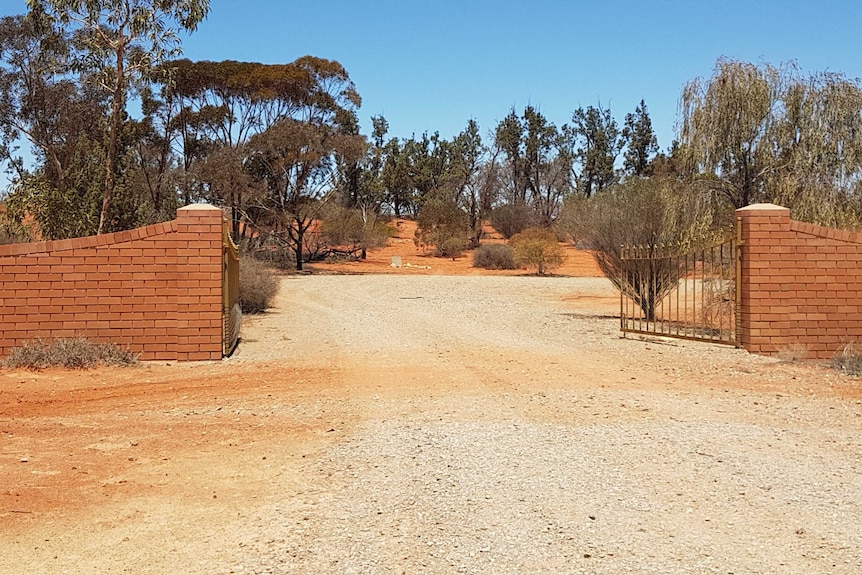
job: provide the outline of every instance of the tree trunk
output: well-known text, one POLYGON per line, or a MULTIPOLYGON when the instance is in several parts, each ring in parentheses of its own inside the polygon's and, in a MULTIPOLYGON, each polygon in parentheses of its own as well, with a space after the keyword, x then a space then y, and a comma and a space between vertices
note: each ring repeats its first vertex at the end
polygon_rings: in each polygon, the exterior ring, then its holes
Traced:
POLYGON ((303 249, 303 238, 304 234, 301 222, 300 222, 297 228, 296 237, 296 241, 294 245, 294 249, 296 264, 296 271, 302 271, 303 269, 302 255, 303 249))
POLYGON ((112 97, 111 114, 111 121, 109 133, 109 141, 106 160, 105 181, 100 218, 97 234, 104 234, 107 217, 114 189, 114 175, 116 170, 119 133, 122 127, 121 111, 125 93, 124 62, 124 51, 125 45, 122 37, 124 33, 122 28, 119 33, 119 43, 116 53, 116 78, 112 97))

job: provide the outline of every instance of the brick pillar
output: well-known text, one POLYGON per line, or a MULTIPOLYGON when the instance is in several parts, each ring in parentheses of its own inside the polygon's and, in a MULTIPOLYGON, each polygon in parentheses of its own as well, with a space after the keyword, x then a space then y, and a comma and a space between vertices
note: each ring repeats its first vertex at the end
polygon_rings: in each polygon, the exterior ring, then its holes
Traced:
POLYGON ((796 313, 793 286, 794 278, 786 276, 786 260, 793 257, 793 249, 787 247, 792 238, 789 209, 771 204, 755 204, 735 211, 741 227, 742 244, 740 254, 740 269, 739 288, 741 292, 740 327, 740 345, 751 353, 773 354, 782 346, 792 341, 794 336, 789 316, 796 313))
POLYGON ((222 238, 223 214, 218 208, 207 205, 191 205, 177 210, 177 360, 216 360, 222 358, 222 238))

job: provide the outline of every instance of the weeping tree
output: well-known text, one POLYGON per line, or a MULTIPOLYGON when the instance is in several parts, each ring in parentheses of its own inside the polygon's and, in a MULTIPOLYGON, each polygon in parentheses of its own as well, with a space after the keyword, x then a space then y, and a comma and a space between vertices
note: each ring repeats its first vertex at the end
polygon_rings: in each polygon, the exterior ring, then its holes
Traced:
POLYGON ((604 273, 622 293, 631 298, 641 309, 648 320, 655 319, 656 307, 667 294, 678 285, 681 272, 677 258, 663 257, 668 249, 679 252, 714 239, 723 231, 716 229, 714 204, 708 195, 686 186, 677 179, 653 177, 649 178, 631 178, 622 183, 603 190, 591 198, 573 195, 567 198, 559 227, 569 234, 573 241, 593 250, 597 263, 604 273), (623 246, 636 246, 625 255, 623 246), (624 256, 635 256, 631 261, 624 261, 624 256))
POLYGON ((776 111, 782 92, 782 71, 769 65, 759 67, 749 63, 719 59, 713 77, 706 79, 698 78, 688 83, 683 90, 680 103, 682 119, 679 139, 685 154, 688 168, 698 173, 713 175, 710 186, 726 198, 734 208, 741 208, 761 197, 768 174, 777 167, 771 158, 770 141, 773 136, 776 119, 776 111))
POLYGON ((681 119, 679 141, 686 168, 726 200, 734 209, 758 202, 774 202, 790 207, 797 217, 825 225, 840 225, 849 219, 858 221, 858 214, 848 213, 855 185, 862 175, 862 92, 859 82, 834 73, 803 74, 791 63, 778 67, 721 59, 710 78, 693 80, 684 87, 680 101, 681 119))

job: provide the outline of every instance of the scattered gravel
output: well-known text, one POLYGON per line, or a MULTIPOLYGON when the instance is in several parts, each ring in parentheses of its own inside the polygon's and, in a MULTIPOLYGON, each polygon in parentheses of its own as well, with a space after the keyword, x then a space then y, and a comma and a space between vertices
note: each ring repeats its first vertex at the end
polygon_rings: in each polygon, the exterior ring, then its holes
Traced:
POLYGON ((291 493, 273 489, 248 520, 231 565, 218 572, 265 574, 312 573, 587 573, 856 574, 862 572, 862 446, 860 401, 843 393, 859 383, 820 367, 784 364, 726 347, 677 341, 621 339, 612 313, 614 292, 606 280, 571 278, 393 276, 315 276, 284 278, 277 311, 246 326, 240 351, 231 362, 283 362, 337 367, 347 388, 372 389, 314 405, 334 421, 350 415, 361 422, 343 432, 335 425, 327 441, 297 468, 308 488, 291 493))

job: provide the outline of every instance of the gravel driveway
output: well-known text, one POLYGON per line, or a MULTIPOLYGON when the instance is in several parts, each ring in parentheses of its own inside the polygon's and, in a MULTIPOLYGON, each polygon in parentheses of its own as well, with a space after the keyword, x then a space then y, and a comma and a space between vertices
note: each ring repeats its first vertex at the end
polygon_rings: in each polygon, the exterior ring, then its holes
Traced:
POLYGON ((619 338, 613 289, 604 279, 510 277, 298 276, 284 278, 275 312, 246 322, 242 344, 231 365, 304 365, 330 369, 342 392, 296 408, 306 413, 316 410, 329 422, 322 439, 294 467, 304 487, 287 492, 274 485, 246 523, 233 563, 215 572, 272 573, 582 573, 862 574, 862 411, 858 383, 824 367, 783 363, 725 347, 683 342, 619 338))

